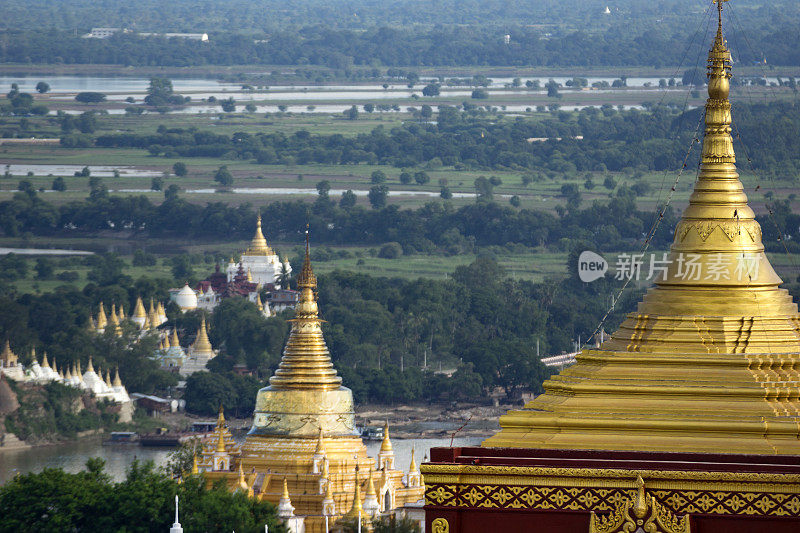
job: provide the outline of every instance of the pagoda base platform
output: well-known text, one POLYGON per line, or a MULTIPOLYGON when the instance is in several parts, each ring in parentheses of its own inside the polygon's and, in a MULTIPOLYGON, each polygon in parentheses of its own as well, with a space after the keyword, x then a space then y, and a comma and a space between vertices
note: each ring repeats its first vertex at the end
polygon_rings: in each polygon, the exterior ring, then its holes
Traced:
POLYGON ((800 456, 598 451, 468 447, 470 448, 432 448, 430 462, 424 464, 426 531, 430 533, 500 533, 542 531, 564 533, 787 533, 800 531, 800 456))

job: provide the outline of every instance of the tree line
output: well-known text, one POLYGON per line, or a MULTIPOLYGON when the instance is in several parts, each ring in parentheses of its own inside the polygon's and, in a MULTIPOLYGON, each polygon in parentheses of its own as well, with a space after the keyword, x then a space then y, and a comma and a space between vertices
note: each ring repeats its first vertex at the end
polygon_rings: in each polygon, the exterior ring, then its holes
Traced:
MULTIPOLYGON (((384 164, 402 168, 420 165, 449 166, 460 169, 546 170, 563 173, 582 171, 619 171, 631 168, 646 170, 679 170, 703 112, 700 108, 683 112, 672 106, 656 105, 645 111, 635 109, 621 111, 609 105, 586 108, 577 113, 554 110, 548 117, 536 119, 521 117, 509 120, 483 116, 475 106, 466 102, 460 107, 441 106, 435 124, 406 123, 388 130, 380 126, 367 133, 348 138, 340 134, 314 135, 302 129, 290 135, 283 132, 256 134, 238 132, 229 136, 195 129, 163 128, 150 134, 114 133, 97 136, 93 143, 100 148, 142 148, 154 155, 190 157, 234 157, 262 164, 384 164), (530 139, 550 139, 544 142, 534 142, 530 139)), ((747 143, 755 168, 780 176, 796 176, 800 168, 800 138, 794 133, 800 123, 800 108, 791 102, 765 104, 738 104, 734 110, 737 129, 747 143)), ((696 163, 700 157, 696 149, 689 163, 696 163)), ((743 152, 738 135, 735 140, 737 149, 743 152)))
MULTIPOLYGON (((553 32, 517 23, 502 27, 478 24, 429 27, 394 27, 381 25, 363 29, 334 28, 327 25, 311 25, 298 29, 277 29, 266 34, 212 32, 209 42, 120 32, 106 39, 84 39, 72 30, 8 29, 1 34, 5 45, 0 47, 0 61, 15 63, 112 64, 131 66, 273 65, 320 66, 346 71, 354 67, 453 66, 506 66, 529 67, 647 66, 659 68, 684 64, 684 48, 673 43, 690 43, 694 27, 683 23, 655 28, 620 24, 612 28, 581 24, 580 29, 553 32), (512 36, 507 44, 504 39, 505 34, 512 36)), ((765 24, 740 35, 732 26, 728 32, 729 43, 738 51, 737 60, 745 64, 757 63, 768 57, 771 65, 795 66, 800 64, 800 53, 794 43, 800 22, 781 11, 781 25, 765 24)))

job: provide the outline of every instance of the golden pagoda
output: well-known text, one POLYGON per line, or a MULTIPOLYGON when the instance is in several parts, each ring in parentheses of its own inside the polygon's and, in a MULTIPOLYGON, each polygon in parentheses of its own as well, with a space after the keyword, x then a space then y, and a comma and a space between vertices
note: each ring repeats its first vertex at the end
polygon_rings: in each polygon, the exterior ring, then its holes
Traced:
POLYGON ((722 31, 723 0, 718 0, 718 29, 708 59, 708 95, 700 171, 690 202, 676 228, 667 269, 614 334, 598 346, 582 350, 574 365, 544 383, 544 394, 500 418, 501 431, 475 448, 432 448, 430 461, 422 466, 426 487, 426 524, 434 531, 469 532, 493 529, 511 532, 530 531, 531 522, 543 531, 694 533, 730 531, 778 533, 800 530, 800 315, 765 255, 760 230, 737 174, 731 132, 731 58, 722 31))
POLYGON ((147 314, 144 307, 141 297, 137 295, 137 299, 134 308, 133 314, 131 318, 133 322, 137 324, 140 328, 145 329, 148 322, 147 314))
POLYGON ((257 225, 254 236, 245 252, 245 255, 254 256, 269 256, 274 255, 274 253, 267 243, 262 231, 262 220, 259 212, 257 219, 257 225))
POLYGON ((97 331, 102 333, 105 329, 108 322, 105 312, 104 306, 102 302, 99 303, 99 309, 96 321, 96 327, 97 331))
POLYGON ((761 229, 749 205, 736 169, 731 132, 731 104, 729 100, 731 57, 723 38, 720 2, 720 23, 708 60, 708 95, 700 171, 690 202, 676 228, 667 271, 613 335, 598 348, 583 350, 574 365, 545 383, 545 394, 528 403, 522 411, 513 411, 501 418, 501 432, 484 442, 484 446, 630 450, 676 450, 706 452, 777 454, 800 454, 800 373, 800 317, 796 306, 767 259, 761 239, 761 229))
POLYGON ((18 364, 18 356, 10 349, 10 343, 7 339, 1 354, 0 352, 0 360, 3 364, 3 366, 14 366, 18 364))
MULTIPOLYGON (((207 445, 201 465, 210 482, 223 476, 233 491, 237 485, 236 466, 256 477, 252 484, 256 498, 278 504, 282 502, 286 513, 291 506, 293 520, 302 520, 307 533, 324 533, 326 510, 330 526, 354 506, 354 493, 368 489, 366 479, 356 479, 356 468, 368 471, 376 467, 376 460, 370 457, 356 428, 352 392, 341 385, 342 381, 334 368, 322 332, 315 292, 317 284, 311 265, 307 240, 305 261, 298 279, 298 286, 301 292, 291 330, 279 367, 270 379, 269 385, 258 392, 252 426, 242 446, 226 446, 232 460, 230 470, 225 473, 211 467, 215 452, 207 445), (286 499, 284 495, 284 479, 286 483, 286 499)), ((421 486, 407 487, 403 481, 404 471, 389 468, 384 470, 378 489, 373 488, 381 510, 391 509, 420 500, 424 494, 421 486)))

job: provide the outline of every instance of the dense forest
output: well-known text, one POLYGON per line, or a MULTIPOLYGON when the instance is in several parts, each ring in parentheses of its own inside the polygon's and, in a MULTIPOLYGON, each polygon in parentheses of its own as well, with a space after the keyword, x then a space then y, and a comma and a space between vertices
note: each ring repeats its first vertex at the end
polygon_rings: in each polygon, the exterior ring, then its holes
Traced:
MULTIPOLYGON (((429 66, 614 67, 628 66, 671 67, 695 63, 693 55, 688 63, 685 59, 686 48, 672 43, 692 43, 692 30, 685 25, 676 26, 673 30, 616 28, 595 33, 582 29, 554 35, 537 27, 515 26, 500 29, 484 26, 417 28, 378 27, 364 31, 315 26, 293 31, 282 30, 255 36, 233 33, 212 34, 209 42, 155 36, 143 37, 133 33, 120 33, 106 39, 85 39, 71 31, 34 29, 28 30, 9 29, 0 33, 0 63, 110 64, 132 66, 271 65, 314 65, 346 70, 356 66, 378 67, 429 66), (513 36, 508 44, 503 40, 506 34, 513 36)), ((728 32, 728 40, 738 61, 744 64, 756 63, 767 57, 771 66, 800 66, 800 52, 794 44, 800 22, 781 18, 780 26, 768 26, 744 34, 732 27, 728 32)))

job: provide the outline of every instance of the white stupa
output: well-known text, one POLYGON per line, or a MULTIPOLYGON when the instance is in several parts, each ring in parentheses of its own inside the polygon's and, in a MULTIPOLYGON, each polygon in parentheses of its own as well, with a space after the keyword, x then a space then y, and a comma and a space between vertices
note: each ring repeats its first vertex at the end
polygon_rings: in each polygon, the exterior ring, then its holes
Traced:
POLYGON ((273 284, 277 286, 284 268, 287 274, 291 273, 291 265, 286 261, 282 262, 278 256, 267 243, 262 231, 261 215, 259 213, 255 234, 250 244, 241 257, 240 263, 235 263, 232 259, 227 266, 226 271, 229 283, 236 275, 241 264, 243 271, 249 272, 249 281, 262 285, 273 284))

